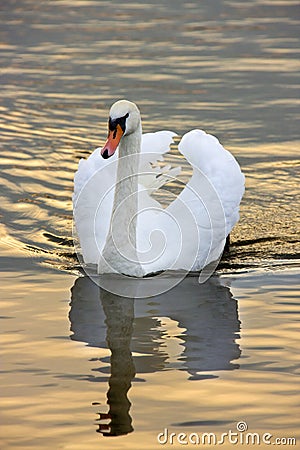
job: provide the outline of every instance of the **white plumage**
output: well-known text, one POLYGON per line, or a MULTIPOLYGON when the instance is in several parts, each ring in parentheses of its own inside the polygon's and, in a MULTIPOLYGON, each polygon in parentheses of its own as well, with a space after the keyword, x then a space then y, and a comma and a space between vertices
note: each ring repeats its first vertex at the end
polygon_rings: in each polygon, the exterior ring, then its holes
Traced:
POLYGON ((122 100, 114 104, 110 111, 110 131, 108 140, 102 149, 96 149, 87 160, 81 160, 74 181, 74 220, 83 259, 86 264, 97 264, 99 273, 116 272, 138 277, 164 270, 199 270, 219 258, 223 251, 227 236, 239 218, 239 206, 244 190, 244 177, 237 162, 231 153, 224 149, 216 138, 200 130, 193 130, 185 134, 180 141, 178 149, 193 168, 193 176, 175 200, 165 209, 150 195, 171 179, 176 178, 180 172, 180 167, 171 168, 167 165, 156 165, 157 161, 162 161, 176 134, 170 131, 162 131, 142 135, 140 115, 135 104, 122 100))

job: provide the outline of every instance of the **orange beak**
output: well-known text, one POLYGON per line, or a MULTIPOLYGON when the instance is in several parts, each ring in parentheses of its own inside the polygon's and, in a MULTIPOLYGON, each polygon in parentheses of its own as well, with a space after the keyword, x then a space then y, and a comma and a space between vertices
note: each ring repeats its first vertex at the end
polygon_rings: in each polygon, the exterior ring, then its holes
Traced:
POLYGON ((106 159, 112 156, 115 152, 124 133, 120 125, 118 123, 116 127, 114 130, 109 130, 108 136, 106 141, 102 149, 101 150, 101 156, 105 159, 106 159))

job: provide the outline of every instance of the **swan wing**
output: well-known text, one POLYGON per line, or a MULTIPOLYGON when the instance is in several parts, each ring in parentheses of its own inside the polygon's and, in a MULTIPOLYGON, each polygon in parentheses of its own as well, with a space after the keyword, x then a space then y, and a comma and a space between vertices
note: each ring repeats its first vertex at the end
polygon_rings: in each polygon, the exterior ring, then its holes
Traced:
MULTIPOLYGON (((161 215, 160 226, 166 232, 171 229, 170 216, 181 232, 181 244, 183 249, 182 256, 175 265, 174 269, 200 270, 211 262, 217 260, 222 254, 227 236, 239 218, 239 205, 244 192, 244 177, 237 162, 231 153, 226 150, 214 136, 207 134, 201 130, 192 130, 184 135, 178 147, 179 151, 193 167, 192 177, 180 194, 165 210, 169 214, 161 215)), ((171 252, 175 253, 176 241, 168 245, 165 258, 166 264, 170 264, 171 252)))
POLYGON ((78 168, 74 178, 73 208, 73 213, 75 224, 75 235, 79 236, 80 248, 85 263, 97 263, 108 233, 113 202, 117 168, 117 158, 111 159, 103 159, 100 154, 100 148, 98 148, 86 159, 80 159, 78 168))
POLYGON ((199 172, 207 177, 220 199, 223 208, 226 221, 226 237, 239 219, 239 207, 245 188, 245 178, 237 161, 231 153, 224 148, 216 137, 206 133, 202 130, 195 129, 189 132, 184 135, 178 147, 180 151, 183 155, 193 167, 193 174, 194 180, 191 180, 193 186, 199 179, 199 172))
POLYGON ((167 164, 163 165, 164 160, 164 156, 170 149, 170 145, 174 142, 173 139, 177 134, 171 131, 164 130, 159 132, 147 133, 142 135, 141 151, 139 169, 140 176, 139 177, 139 183, 147 189, 150 194, 165 184, 180 173, 181 169, 180 167, 175 167, 173 168, 167 164))

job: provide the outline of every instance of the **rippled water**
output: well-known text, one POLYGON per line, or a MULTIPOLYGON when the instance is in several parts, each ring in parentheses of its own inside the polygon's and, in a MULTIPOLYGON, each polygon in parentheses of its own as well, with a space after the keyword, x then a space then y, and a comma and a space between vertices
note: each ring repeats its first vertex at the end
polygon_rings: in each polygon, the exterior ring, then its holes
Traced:
POLYGON ((297 432, 297 375, 300 371, 297 356, 297 327, 299 323, 299 162, 299 65, 298 48, 299 6, 297 1, 254 0, 249 2, 222 0, 195 2, 163 1, 159 2, 75 1, 36 2, 14 0, 1 4, 1 72, 2 100, 0 110, 2 138, 0 160, 1 273, 4 356, 1 385, 5 387, 3 415, 5 448, 129 448, 160 448, 155 436, 166 427, 175 432, 225 432, 240 420, 246 420, 251 431, 270 432, 277 436, 295 436, 297 432), (200 127, 217 136, 239 161, 247 178, 247 190, 241 206, 241 220, 231 235, 232 245, 220 266, 217 277, 200 288, 195 278, 189 277, 173 291, 151 300, 126 301, 98 290, 88 279, 75 277, 76 262, 72 243, 72 181, 79 159, 86 156, 105 140, 108 107, 122 96, 136 102, 142 111, 144 132, 168 128, 180 134, 194 127, 200 127), (129 434, 107 441, 101 434, 109 431, 113 434, 129 434), (97 413, 109 412, 112 419, 97 421, 97 413), (102 425, 111 422, 108 431, 102 425))

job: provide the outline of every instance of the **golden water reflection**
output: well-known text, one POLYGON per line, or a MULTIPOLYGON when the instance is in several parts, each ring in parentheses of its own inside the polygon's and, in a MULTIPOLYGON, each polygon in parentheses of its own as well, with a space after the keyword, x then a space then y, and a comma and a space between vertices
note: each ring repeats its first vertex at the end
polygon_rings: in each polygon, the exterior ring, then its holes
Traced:
MULTIPOLYGON (((214 432, 220 434, 234 428, 237 421, 246 419, 250 432, 269 432, 276 436, 298 436, 299 398, 298 386, 299 364, 298 352, 299 342, 299 271, 290 269, 277 271, 253 272, 232 276, 215 277, 209 285, 199 286, 193 277, 161 297, 139 300, 116 298, 100 290, 86 278, 76 279, 44 268, 36 273, 34 260, 27 259, 27 272, 1 273, 3 298, 1 303, 2 329, 2 357, 4 368, 0 374, 1 384, 6 387, 2 394, 3 441, 7 448, 82 448, 82 442, 87 450, 95 448, 102 433, 120 436, 110 441, 109 448, 139 450, 143 441, 143 449, 156 449, 156 435, 166 427, 172 432, 214 432), (69 307, 69 286, 73 284, 71 303, 69 307), (69 313, 72 334, 70 339, 70 326, 67 319, 69 313)), ((14 263, 20 264, 17 254, 14 263)))
MULTIPOLYGON (((72 290, 71 310, 69 316, 71 323, 72 339, 85 342, 94 347, 109 347, 111 354, 110 362, 111 370, 107 400, 110 409, 106 414, 102 411, 99 419, 110 419, 109 427, 105 424, 99 424, 99 431, 106 435, 114 435, 125 434, 133 431, 129 410, 131 406, 127 396, 132 381, 136 374, 137 381, 143 381, 145 374, 174 369, 187 372, 189 380, 204 380, 218 377, 212 372, 237 369, 240 352, 238 343, 240 324, 238 318, 237 301, 233 298, 229 288, 223 285, 218 277, 214 277, 200 286, 196 277, 188 277, 172 290, 158 296, 143 300, 117 296, 100 288, 88 277, 77 278, 72 290)), ((90 381, 101 381, 107 369, 106 367, 92 369, 101 375, 90 376, 90 381)), ((106 358, 100 359, 103 363, 107 363, 106 358)))

